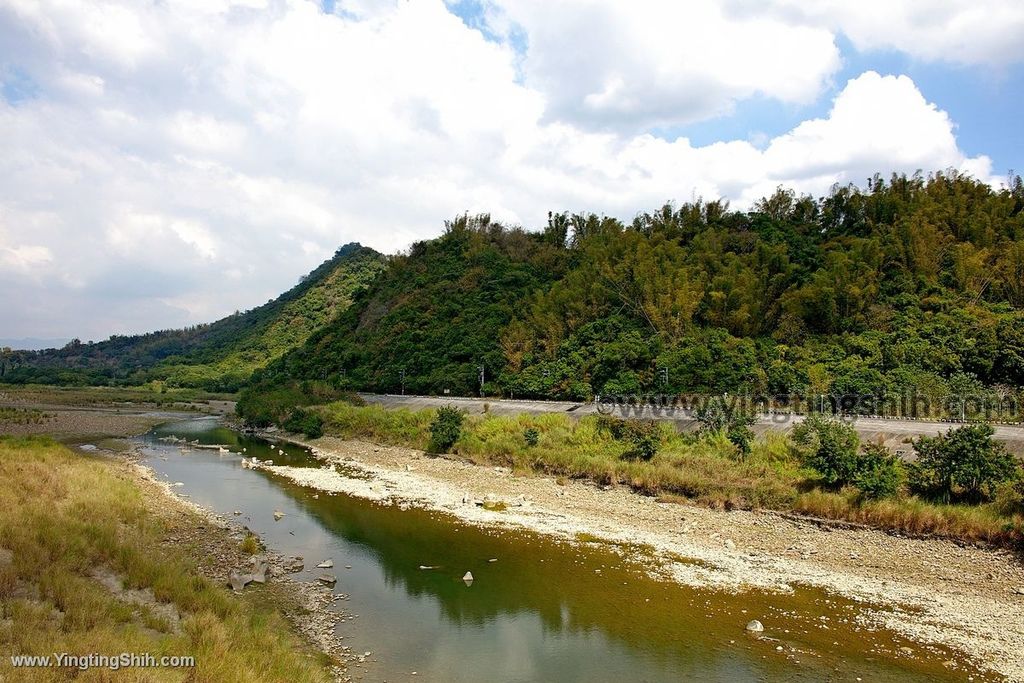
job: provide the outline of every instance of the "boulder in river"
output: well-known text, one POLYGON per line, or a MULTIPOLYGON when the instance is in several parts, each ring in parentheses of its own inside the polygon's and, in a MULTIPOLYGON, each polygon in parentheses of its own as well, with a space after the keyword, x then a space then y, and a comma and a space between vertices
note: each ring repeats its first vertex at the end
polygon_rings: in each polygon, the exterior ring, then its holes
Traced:
POLYGON ((323 584, 330 586, 336 585, 337 579, 333 574, 323 574, 318 577, 318 581, 323 584))
POLYGON ((751 620, 746 626, 746 631, 753 633, 760 633, 764 632, 764 626, 760 621, 756 620, 751 620))
POLYGON ((334 565, 333 560, 329 559, 318 564, 316 568, 326 569, 333 568, 334 565))
POLYGON ((275 521, 278 521, 285 516, 285 515, 286 514, 279 510, 275 510, 273 514, 275 521))
POLYGON ((463 582, 468 586, 471 586, 474 581, 474 577, 470 571, 467 571, 462 578, 463 582))

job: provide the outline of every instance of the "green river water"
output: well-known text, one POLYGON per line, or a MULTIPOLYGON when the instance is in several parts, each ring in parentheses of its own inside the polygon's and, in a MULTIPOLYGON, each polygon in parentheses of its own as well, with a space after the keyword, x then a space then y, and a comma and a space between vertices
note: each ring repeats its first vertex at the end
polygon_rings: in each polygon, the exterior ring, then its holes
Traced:
POLYGON ((146 461, 163 478, 184 484, 175 490, 225 515, 241 510, 240 520, 277 552, 305 557, 307 570, 295 577, 315 581, 318 561, 331 558, 339 581, 333 590, 352 596, 339 604, 349 616, 337 628, 355 653, 373 653, 351 669, 353 677, 367 681, 509 682, 584 681, 930 681, 987 679, 946 651, 924 648, 888 632, 862 628, 856 618, 866 607, 807 588, 785 596, 755 592, 738 595, 694 589, 650 578, 641 569, 642 556, 626 561, 615 549, 598 543, 568 544, 531 533, 477 528, 442 514, 375 503, 340 495, 320 495, 265 472, 241 468, 241 453, 295 466, 320 466, 303 448, 269 443, 228 429, 209 418, 165 424, 144 437, 146 461), (233 453, 199 450, 183 451, 159 438, 170 434, 229 446, 233 453), (766 625, 764 637, 746 635, 744 625, 755 617, 766 625), (468 587, 460 578, 469 570, 476 580, 468 587), (942 664, 952 658, 961 663, 956 670, 942 664), (287 513, 275 523, 273 510, 287 513))

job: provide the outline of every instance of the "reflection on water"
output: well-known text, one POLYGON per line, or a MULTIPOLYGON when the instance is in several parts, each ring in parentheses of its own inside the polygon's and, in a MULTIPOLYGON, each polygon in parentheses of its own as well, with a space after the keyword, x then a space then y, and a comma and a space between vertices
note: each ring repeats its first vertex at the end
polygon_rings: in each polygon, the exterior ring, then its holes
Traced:
POLYGON ((304 449, 238 434, 207 419, 164 425, 146 438, 150 466, 170 480, 185 483, 179 491, 225 515, 240 509, 242 521, 280 553, 305 557, 307 571, 296 576, 314 581, 320 560, 333 559, 338 582, 335 591, 352 595, 345 609, 359 616, 338 626, 353 651, 373 653, 362 680, 473 681, 680 681, 840 680, 893 681, 964 680, 939 664, 948 655, 929 652, 887 633, 864 632, 853 623, 858 606, 810 590, 783 597, 756 593, 738 596, 691 589, 645 577, 636 566, 600 546, 579 548, 532 534, 474 528, 442 515, 378 504, 344 496, 320 495, 265 472, 242 469, 240 453, 295 466, 320 466, 304 449), (171 434, 208 444, 225 444, 234 454, 205 450, 184 451, 157 438, 171 434), (766 639, 746 636, 743 626, 755 617, 766 623, 766 639), (461 577, 470 570, 476 580, 467 588, 461 577), (900 647, 912 647, 915 657, 900 655, 900 647), (286 514, 275 523, 274 509, 286 514))

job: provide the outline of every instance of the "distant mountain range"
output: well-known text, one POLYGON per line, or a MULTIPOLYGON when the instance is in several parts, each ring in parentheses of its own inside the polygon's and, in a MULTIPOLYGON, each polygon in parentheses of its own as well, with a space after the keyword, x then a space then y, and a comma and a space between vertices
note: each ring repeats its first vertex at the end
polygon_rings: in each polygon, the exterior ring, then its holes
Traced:
POLYGON ((153 380, 165 381, 172 385, 230 391, 236 390, 248 381, 254 371, 306 341, 309 335, 347 307, 358 293, 385 267, 386 257, 373 250, 354 243, 341 247, 334 256, 303 278, 297 286, 268 303, 243 313, 237 313, 212 323, 183 329, 159 331, 142 335, 118 336, 96 343, 82 343, 74 339, 59 348, 8 353, 0 361, 0 381, 72 384, 142 383, 153 380))

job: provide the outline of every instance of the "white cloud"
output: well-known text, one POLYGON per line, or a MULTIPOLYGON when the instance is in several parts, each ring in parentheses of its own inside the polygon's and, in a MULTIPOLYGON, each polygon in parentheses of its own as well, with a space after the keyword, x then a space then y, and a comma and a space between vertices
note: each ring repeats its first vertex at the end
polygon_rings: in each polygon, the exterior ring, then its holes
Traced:
POLYGON ((30 273, 36 268, 50 263, 53 259, 51 251, 46 246, 36 245, 20 245, 13 247, 4 246, 0 248, 0 262, 6 267, 25 273, 30 273))
POLYGON ((975 65, 1003 66, 1024 60, 1024 3, 1013 0, 860 0, 856 2, 844 0, 729 0, 737 14, 769 12, 783 20, 794 21, 813 27, 843 32, 859 50, 887 49, 906 53, 923 60, 975 65))
POLYGON ((692 0, 688 2, 583 0, 552 3, 541 0, 496 1, 489 19, 498 32, 517 25, 527 33, 530 47, 521 64, 527 84, 545 93, 550 102, 549 116, 596 126, 641 130, 652 125, 674 125, 702 120, 730 111, 736 101, 757 95, 799 105, 814 101, 840 66, 839 52, 829 29, 789 23, 757 12, 730 13, 714 0, 692 0))
MULTIPOLYGON (((696 29, 682 21, 642 21, 590 6, 575 27, 558 17, 530 33, 527 62, 509 45, 488 40, 450 13, 442 1, 345 3, 331 16, 305 0, 169 2, 161 3, 0 0, 0 65, 14 65, 39 86, 35 97, 0 105, 0 298, 7 336, 92 336, 194 323, 261 303, 289 287, 342 243, 355 240, 389 252, 438 233, 442 220, 464 210, 490 212, 500 219, 539 227, 549 210, 599 210, 627 218, 667 200, 725 196, 745 206, 780 183, 820 195, 835 181, 859 181, 875 171, 960 168, 986 178, 992 173, 987 157, 968 158, 956 144, 953 123, 906 79, 867 73, 843 87, 830 114, 756 146, 741 140, 696 147, 688 139, 667 140, 627 129, 656 121, 706 116, 755 93, 793 103, 815 97, 834 69, 835 49, 828 30, 772 20, 736 19, 706 3, 695 4, 696 29), (93 26, 123 26, 104 46, 93 26), (701 36, 701 29, 731 42, 724 48, 701 36), (22 277, 28 262, 44 283, 22 277), (783 41, 787 50, 769 50, 768 40, 783 41), (579 63, 579 84, 561 81, 572 76, 579 63)), ((513 17, 528 24, 537 8, 523 3, 513 17)))

